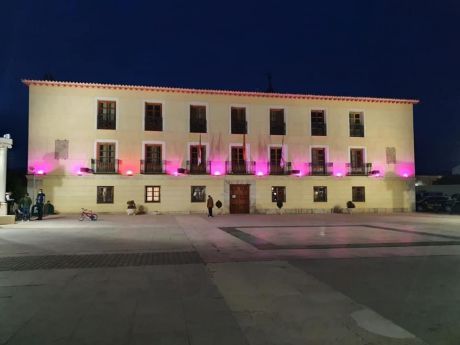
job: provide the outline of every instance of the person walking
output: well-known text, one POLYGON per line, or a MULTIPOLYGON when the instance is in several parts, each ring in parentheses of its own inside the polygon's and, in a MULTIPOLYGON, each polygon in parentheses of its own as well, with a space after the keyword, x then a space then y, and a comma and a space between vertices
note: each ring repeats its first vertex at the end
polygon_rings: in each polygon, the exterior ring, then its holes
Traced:
POLYGON ((43 212, 45 197, 45 195, 42 189, 40 189, 38 194, 37 195, 36 200, 36 204, 37 208, 38 216, 37 220, 42 220, 43 216, 43 212))
POLYGON ((208 213, 208 217, 213 217, 212 210, 214 206, 214 202, 212 197, 210 196, 212 195, 208 195, 207 203, 208 213))
POLYGON ((30 221, 30 209, 32 204, 32 200, 27 192, 20 200, 19 202, 19 206, 22 213, 22 220, 25 221, 30 221))

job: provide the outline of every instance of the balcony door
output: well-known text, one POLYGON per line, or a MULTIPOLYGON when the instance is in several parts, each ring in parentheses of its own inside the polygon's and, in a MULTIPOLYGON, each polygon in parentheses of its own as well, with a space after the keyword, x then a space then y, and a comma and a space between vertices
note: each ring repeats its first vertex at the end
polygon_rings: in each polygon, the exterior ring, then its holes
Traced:
POLYGON ((162 145, 154 144, 149 144, 145 145, 145 158, 144 156, 145 164, 145 168, 144 168, 147 173, 161 173, 162 171, 162 145))
POLYGON ((326 173, 326 149, 324 148, 312 148, 311 151, 311 159, 312 159, 311 163, 312 174, 321 174, 321 175, 326 173))
POLYGON ((242 146, 232 146, 231 149, 231 160, 232 172, 235 173, 245 173, 246 171, 246 163, 244 159, 244 155, 243 148, 242 146))
POLYGON ((269 169, 270 174, 281 174, 284 170, 284 164, 282 154, 282 148, 280 147, 271 147, 270 150, 270 171, 269 169))
POLYGON ((116 143, 97 143, 97 161, 96 172, 115 172, 116 158, 116 143))
POLYGON ((364 149, 350 149, 350 159, 351 167, 352 169, 357 171, 361 169, 364 169, 364 149))
POLYGON ((191 146, 190 147, 190 167, 191 173, 202 173, 206 172, 206 146, 202 145, 201 146, 201 153, 200 150, 200 146, 198 145, 193 145, 191 146))

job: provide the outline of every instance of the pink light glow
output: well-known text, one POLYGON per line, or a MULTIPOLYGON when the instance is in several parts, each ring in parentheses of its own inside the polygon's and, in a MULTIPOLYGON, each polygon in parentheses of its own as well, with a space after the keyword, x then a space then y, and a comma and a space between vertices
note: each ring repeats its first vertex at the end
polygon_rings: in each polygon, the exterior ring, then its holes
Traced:
POLYGON ((335 175, 337 177, 342 177, 343 175, 343 173, 341 172, 336 172, 335 175))
POLYGON ((78 176, 82 176, 84 174, 79 170, 78 169, 77 174, 78 176))
POLYGON ((405 178, 409 177, 409 174, 407 173, 403 173, 403 175, 401 175, 405 178))
POLYGON ((37 174, 40 175, 44 175, 45 173, 46 172, 42 169, 38 170, 37 169, 37 174))
POLYGON ((219 171, 214 171, 213 175, 216 176, 220 176, 221 174, 221 172, 219 171))
POLYGON ((131 170, 127 170, 126 173, 127 176, 132 176, 133 175, 133 171, 131 170))
POLYGON ((261 171, 259 171, 255 174, 258 176, 264 176, 264 173, 261 171))

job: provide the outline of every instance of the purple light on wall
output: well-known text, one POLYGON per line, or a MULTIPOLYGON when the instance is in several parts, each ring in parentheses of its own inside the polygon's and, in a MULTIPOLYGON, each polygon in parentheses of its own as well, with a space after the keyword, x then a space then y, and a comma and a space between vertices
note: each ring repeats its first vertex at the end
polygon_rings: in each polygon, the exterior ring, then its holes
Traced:
POLYGON ((132 176, 133 175, 133 171, 131 170, 127 170, 126 173, 127 176, 132 176))
POLYGON ((337 177, 342 177, 343 175, 343 173, 341 172, 336 172, 333 174, 337 177))
POLYGON ((213 175, 216 176, 220 176, 221 174, 221 172, 217 170, 213 172, 213 175))
POLYGON ((265 175, 264 172, 260 171, 259 170, 256 174, 256 176, 259 176, 260 177, 265 175))

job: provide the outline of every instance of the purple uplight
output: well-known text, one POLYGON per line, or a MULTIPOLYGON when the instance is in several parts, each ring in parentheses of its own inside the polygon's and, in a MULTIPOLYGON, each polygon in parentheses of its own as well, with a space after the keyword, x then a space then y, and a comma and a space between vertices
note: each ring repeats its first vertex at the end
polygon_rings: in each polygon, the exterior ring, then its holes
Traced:
POLYGON ((258 176, 264 176, 264 173, 261 171, 259 171, 255 174, 258 176))
POLYGON ((212 174, 215 176, 220 176, 221 174, 221 172, 220 171, 216 171, 212 174))

